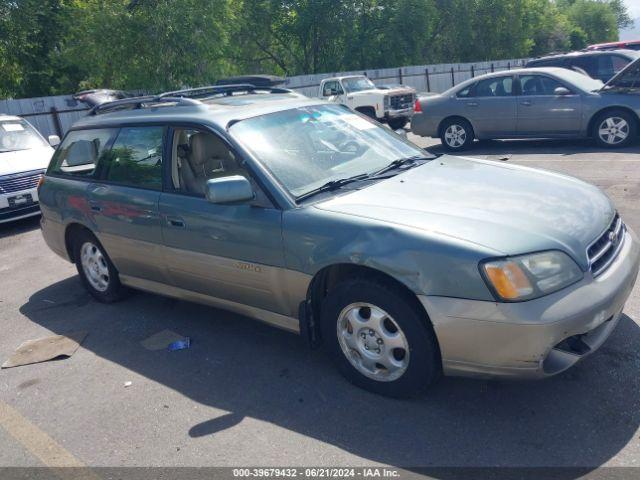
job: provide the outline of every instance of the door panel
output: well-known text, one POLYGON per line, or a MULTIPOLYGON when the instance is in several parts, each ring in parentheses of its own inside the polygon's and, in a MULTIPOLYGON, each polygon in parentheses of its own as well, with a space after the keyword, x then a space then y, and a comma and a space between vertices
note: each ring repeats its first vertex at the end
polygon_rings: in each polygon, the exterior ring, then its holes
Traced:
POLYGON ((100 159, 97 166, 98 181, 90 186, 88 190, 89 208, 94 218, 98 236, 118 270, 122 274, 162 282, 167 282, 166 270, 162 261, 162 236, 158 206, 162 181, 163 148, 164 128, 155 126, 121 128, 110 149, 100 159))
POLYGON ((162 258, 162 238, 158 208, 160 192, 107 184, 95 183, 88 187, 89 207, 97 228, 96 233, 114 264, 121 274, 162 282, 168 281, 162 258))
POLYGON ((515 134, 516 114, 516 99, 513 95, 513 76, 498 76, 479 81, 474 88, 473 96, 466 98, 460 98, 456 100, 464 106, 464 116, 472 121, 477 137, 484 137, 508 136, 515 134))
POLYGON ((296 315, 286 294, 285 284, 287 275, 284 264, 281 228, 281 210, 244 205, 215 205, 204 199, 175 193, 162 193, 160 200, 160 207, 166 264, 173 283, 177 287, 286 315, 296 315))
POLYGON ((517 99, 517 135, 534 136, 576 135, 580 133, 582 109, 582 96, 576 93, 568 95, 554 95, 554 89, 560 87, 571 88, 550 77, 539 75, 524 75, 520 77, 521 89, 517 99))

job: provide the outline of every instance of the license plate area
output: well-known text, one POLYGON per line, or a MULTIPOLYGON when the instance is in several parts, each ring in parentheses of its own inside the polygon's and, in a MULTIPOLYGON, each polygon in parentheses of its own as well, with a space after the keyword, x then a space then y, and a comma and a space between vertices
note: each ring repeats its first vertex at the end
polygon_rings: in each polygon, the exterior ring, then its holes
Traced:
POLYGON ((14 196, 8 198, 9 207, 12 208, 27 206, 33 204, 34 202, 32 194, 28 193, 14 196))

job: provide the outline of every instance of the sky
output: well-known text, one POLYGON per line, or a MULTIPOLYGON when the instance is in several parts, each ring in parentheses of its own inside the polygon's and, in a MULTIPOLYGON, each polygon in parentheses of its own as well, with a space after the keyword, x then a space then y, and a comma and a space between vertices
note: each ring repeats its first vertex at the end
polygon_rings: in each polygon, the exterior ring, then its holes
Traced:
POLYGON ((632 17, 632 18, 636 18, 640 17, 640 0, 625 0, 625 3, 629 12, 632 17))

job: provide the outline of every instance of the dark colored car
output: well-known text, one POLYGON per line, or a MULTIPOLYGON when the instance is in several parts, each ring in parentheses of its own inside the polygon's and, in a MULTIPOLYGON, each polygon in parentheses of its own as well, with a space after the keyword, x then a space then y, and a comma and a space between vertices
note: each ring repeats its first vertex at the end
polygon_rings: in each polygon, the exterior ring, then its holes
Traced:
POLYGON ((215 85, 225 85, 246 84, 253 85, 257 87, 273 87, 284 84, 286 80, 282 77, 271 75, 263 75, 259 74, 257 75, 248 75, 224 78, 217 81, 215 85))
POLYGON ((622 70, 630 63, 640 57, 640 52, 629 50, 595 50, 591 51, 579 51, 563 54, 552 55, 535 59, 530 61, 526 64, 526 68, 541 67, 560 67, 569 69, 583 73, 593 78, 598 79, 605 83, 622 70))

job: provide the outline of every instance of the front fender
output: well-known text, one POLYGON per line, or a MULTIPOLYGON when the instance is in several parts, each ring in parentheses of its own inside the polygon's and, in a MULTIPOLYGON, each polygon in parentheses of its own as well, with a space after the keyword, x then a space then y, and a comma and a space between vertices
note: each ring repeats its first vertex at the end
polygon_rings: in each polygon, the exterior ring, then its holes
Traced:
POLYGON ((431 234, 423 231, 349 215, 321 210, 313 207, 289 210, 283 216, 283 232, 286 267, 312 276, 325 267, 336 264, 351 264, 369 267, 387 274, 406 286, 416 294, 455 297, 490 301, 494 299, 479 274, 478 261, 496 254, 492 251, 460 240, 431 234))

